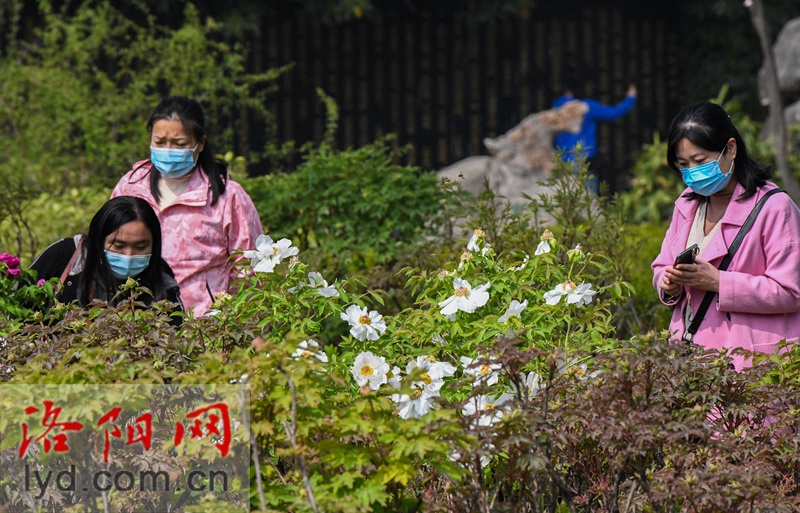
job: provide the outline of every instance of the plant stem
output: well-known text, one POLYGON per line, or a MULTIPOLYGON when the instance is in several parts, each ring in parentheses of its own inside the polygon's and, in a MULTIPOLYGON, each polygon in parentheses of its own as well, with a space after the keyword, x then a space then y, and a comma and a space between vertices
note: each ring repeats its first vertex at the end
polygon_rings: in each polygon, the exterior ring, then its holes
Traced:
POLYGON ((284 428, 288 435, 293 448, 297 451, 297 460, 301 473, 308 500, 312 509, 315 513, 319 513, 318 507, 316 503, 308 472, 304 459, 297 449, 296 435, 295 437, 297 422, 297 396, 295 386, 288 372, 284 370, 283 372, 286 378, 291 391, 292 398, 291 409, 291 425, 283 424, 284 428))

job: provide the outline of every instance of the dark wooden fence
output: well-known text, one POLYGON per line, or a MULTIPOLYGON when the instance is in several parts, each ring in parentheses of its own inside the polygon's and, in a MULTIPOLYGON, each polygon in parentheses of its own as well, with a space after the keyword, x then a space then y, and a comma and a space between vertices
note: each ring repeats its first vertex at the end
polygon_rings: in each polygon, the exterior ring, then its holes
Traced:
POLYGON ((292 62, 297 66, 283 77, 272 107, 277 117, 280 140, 320 140, 324 132, 324 109, 314 90, 320 87, 338 102, 341 116, 337 142, 340 147, 356 147, 388 133, 397 134, 399 143, 414 146, 408 160, 427 169, 439 169, 471 155, 486 154, 482 137, 500 135, 532 112, 547 109, 560 93, 563 70, 578 67, 586 78, 584 95, 612 105, 622 99, 629 81, 639 88, 639 103, 625 118, 600 125, 598 145, 608 165, 602 176, 616 191, 627 186, 627 171, 644 143, 652 141, 654 131, 665 132, 671 117, 677 110, 678 89, 673 20, 668 8, 641 1, 547 2, 534 10, 498 21, 484 22, 472 20, 461 1, 409 1, 381 8, 380 14, 339 24, 324 24, 284 5, 275 7, 263 21, 260 41, 255 42, 251 58, 254 72, 292 62))

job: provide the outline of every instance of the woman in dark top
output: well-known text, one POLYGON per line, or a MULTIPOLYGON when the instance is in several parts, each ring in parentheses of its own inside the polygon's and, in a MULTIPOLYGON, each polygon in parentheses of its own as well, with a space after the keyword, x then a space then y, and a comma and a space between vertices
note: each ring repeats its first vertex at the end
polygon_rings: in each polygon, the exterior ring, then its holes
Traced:
POLYGON ((143 199, 127 196, 120 196, 107 201, 95 215, 90 224, 88 235, 62 239, 52 244, 37 257, 30 267, 37 271, 39 278, 48 279, 61 276, 63 284, 58 297, 61 302, 77 301, 82 307, 94 300, 101 300, 113 305, 123 298, 114 298, 120 285, 130 278, 136 279, 140 285, 149 289, 153 294, 138 298, 146 304, 165 299, 177 304, 176 311, 183 311, 179 288, 170 267, 161 257, 162 240, 160 223, 151 206, 143 199))

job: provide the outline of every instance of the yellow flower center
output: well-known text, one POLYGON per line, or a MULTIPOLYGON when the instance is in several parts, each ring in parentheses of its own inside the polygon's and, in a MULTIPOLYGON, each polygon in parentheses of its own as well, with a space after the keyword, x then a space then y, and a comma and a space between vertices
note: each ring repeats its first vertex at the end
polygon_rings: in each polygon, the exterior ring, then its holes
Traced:
POLYGON ((541 242, 542 241, 550 240, 554 238, 553 233, 546 229, 540 238, 541 242))
POLYGON ((584 369, 579 367, 574 371, 577 376, 579 377, 583 377, 585 375, 585 371, 584 369))
POLYGON ((303 351, 301 354, 301 356, 307 358, 311 356, 311 353, 308 351, 303 351))
POLYGON ((369 316, 367 315, 361 315, 363 316, 359 317, 359 324, 367 325, 371 325, 371 320, 369 316))
POLYGON ((468 288, 463 286, 462 286, 455 289, 455 296, 458 297, 468 297, 470 292, 468 288))
POLYGON ((432 378, 431 377, 428 373, 424 373, 421 377, 422 381, 427 385, 431 383, 432 382, 432 378))
POLYGON ((363 367, 362 365, 361 372, 362 376, 370 376, 374 374, 374 370, 372 366, 368 365, 364 365, 363 367))
POLYGON ((277 246, 273 246, 273 255, 277 255, 279 252, 279 250, 277 246))
POLYGON ((480 374, 485 375, 489 374, 489 373, 491 370, 489 366, 487 365, 482 365, 479 370, 480 374))
POLYGON ((495 408, 495 404, 493 403, 485 403, 482 408, 483 411, 493 411, 495 408))
POLYGON ((567 291, 571 291, 575 289, 575 287, 574 283, 568 280, 562 284, 562 290, 567 291))
POLYGON ((422 391, 419 389, 414 389, 409 395, 409 397, 413 400, 417 399, 422 395, 422 391))

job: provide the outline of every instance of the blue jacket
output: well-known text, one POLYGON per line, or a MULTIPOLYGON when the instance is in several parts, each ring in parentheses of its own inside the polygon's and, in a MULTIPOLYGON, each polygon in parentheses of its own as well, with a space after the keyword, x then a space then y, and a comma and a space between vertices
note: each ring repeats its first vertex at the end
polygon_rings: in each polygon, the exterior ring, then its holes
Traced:
MULTIPOLYGON (((622 117, 636 104, 636 96, 626 96, 624 100, 615 106, 609 106, 591 99, 580 99, 590 107, 585 116, 579 133, 562 132, 554 138, 554 146, 563 152, 565 162, 575 160, 571 150, 580 142, 587 159, 597 155, 597 121, 613 120, 622 117)), ((564 104, 577 98, 565 95, 557 99, 553 104, 554 109, 564 104)))

